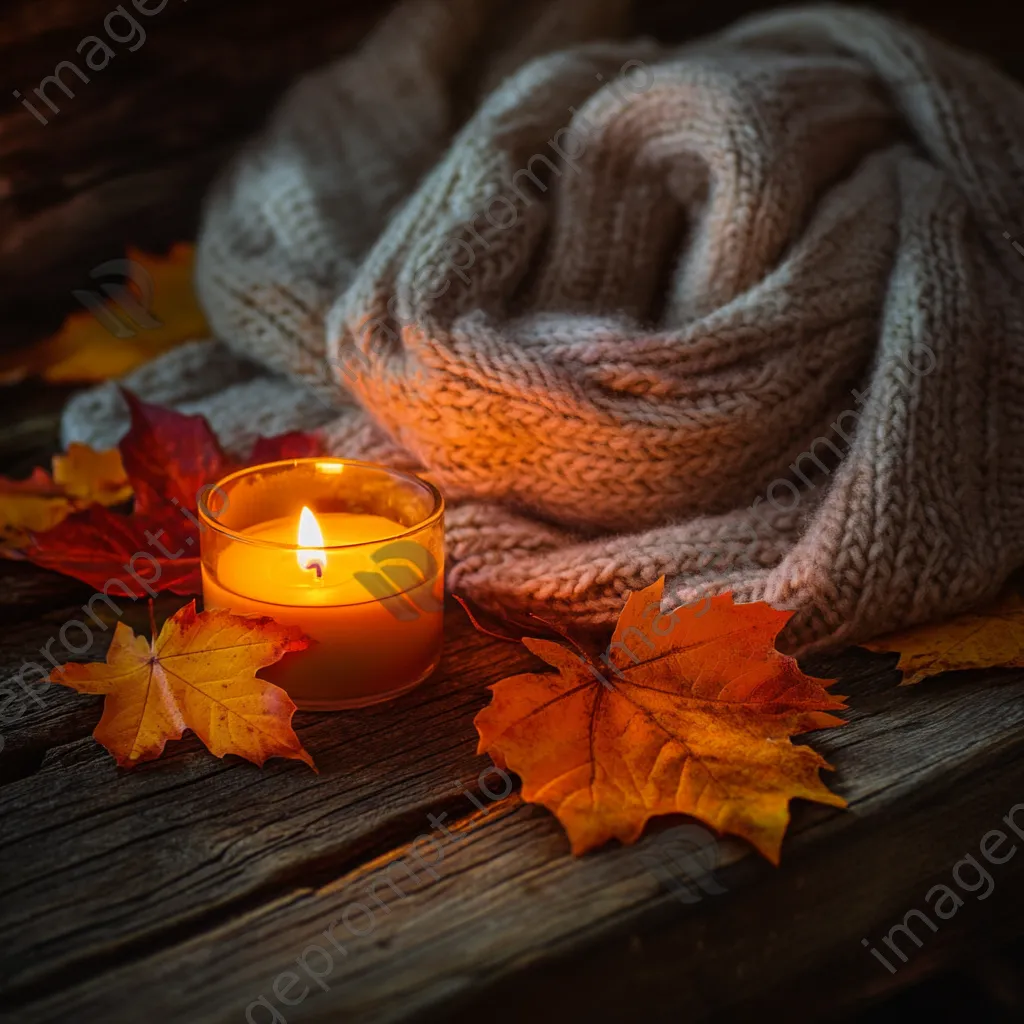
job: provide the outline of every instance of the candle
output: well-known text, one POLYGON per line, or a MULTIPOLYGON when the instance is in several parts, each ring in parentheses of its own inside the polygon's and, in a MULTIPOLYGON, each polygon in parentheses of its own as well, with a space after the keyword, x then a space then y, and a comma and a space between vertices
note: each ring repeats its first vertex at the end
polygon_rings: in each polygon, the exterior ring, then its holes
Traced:
POLYGON ((431 486, 410 475, 347 460, 301 459, 246 469, 221 481, 212 492, 209 507, 201 509, 203 594, 206 608, 225 608, 242 615, 268 615, 280 623, 299 626, 314 642, 307 651, 292 653, 260 674, 285 689, 301 709, 326 710, 362 706, 391 698, 417 685, 433 671, 440 657, 443 621, 443 500, 431 486))

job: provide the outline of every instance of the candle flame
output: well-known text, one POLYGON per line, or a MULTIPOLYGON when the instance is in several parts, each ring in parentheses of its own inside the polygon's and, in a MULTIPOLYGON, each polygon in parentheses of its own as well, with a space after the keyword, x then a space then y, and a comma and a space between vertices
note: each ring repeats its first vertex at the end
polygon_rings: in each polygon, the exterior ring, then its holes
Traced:
POLYGON ((313 512, 307 507, 303 507, 300 516, 297 535, 297 541, 300 549, 297 553, 297 559, 301 569, 316 569, 318 578, 322 575, 323 569, 326 563, 326 554, 323 548, 324 540, 321 528, 313 512))

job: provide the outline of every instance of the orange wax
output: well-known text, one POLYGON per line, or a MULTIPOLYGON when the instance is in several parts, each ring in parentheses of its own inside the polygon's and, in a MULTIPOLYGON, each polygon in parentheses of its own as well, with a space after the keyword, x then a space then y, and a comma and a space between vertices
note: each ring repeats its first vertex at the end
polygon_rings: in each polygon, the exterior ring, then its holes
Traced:
POLYGON ((267 615, 281 623, 300 627, 314 642, 307 650, 287 655, 280 663, 260 671, 262 676, 285 689, 301 709, 326 710, 371 704, 411 688, 431 673, 441 655, 443 583, 440 573, 402 591, 384 582, 384 591, 397 594, 383 601, 353 575, 358 572, 381 575, 381 566, 372 556, 391 539, 408 532, 408 528, 380 515, 333 512, 315 515, 324 539, 322 552, 297 547, 298 516, 270 520, 239 532, 246 538, 219 550, 212 565, 203 564, 203 590, 206 608, 225 608, 242 615, 267 615), (312 567, 303 567, 303 557, 317 560, 312 567))

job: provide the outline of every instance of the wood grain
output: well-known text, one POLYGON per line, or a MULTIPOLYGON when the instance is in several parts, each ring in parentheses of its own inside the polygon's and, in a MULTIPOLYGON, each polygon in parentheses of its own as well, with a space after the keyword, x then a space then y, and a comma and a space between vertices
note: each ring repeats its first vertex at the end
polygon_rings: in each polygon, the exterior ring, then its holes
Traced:
MULTIPOLYGON (((777 872, 733 840, 720 843, 717 877, 729 891, 686 907, 651 871, 643 854, 671 834, 657 828, 635 849, 612 848, 574 860, 553 817, 512 795, 492 802, 480 786, 472 717, 487 700, 485 685, 535 662, 522 648, 480 637, 455 609, 449 614, 446 659, 436 679, 394 704, 359 712, 297 718, 298 733, 322 770, 318 777, 297 764, 276 763, 263 772, 231 758, 220 762, 186 739, 161 761, 124 773, 89 738, 98 702, 58 689, 7 733, 11 750, 42 750, 37 770, 11 777, 1 789, 4 930, 17 938, 0 953, 1 1003, 21 1021, 137 1021, 142 1009, 163 1021, 237 1021, 261 994, 293 1021, 402 1020, 469 1007, 501 1021, 616 1012, 599 1019, 629 1019, 636 1004, 698 1019, 783 1004, 797 984, 822 1006, 899 984, 1006 922, 1022 905, 1015 872, 1000 871, 998 901, 970 906, 894 979, 861 948, 860 938, 883 934, 941 878, 1024 793, 1024 672, 992 672, 899 689, 891 658, 854 651, 830 663, 845 673, 839 689, 851 694, 851 725, 811 737, 836 767, 835 787, 852 802, 849 812, 800 805, 777 872), (285 1007, 272 986, 313 943, 334 953, 326 991, 305 975, 286 996, 310 990, 298 1006, 285 1007), (385 868, 400 881, 401 896, 379 881, 371 931, 359 938, 336 926, 347 952, 334 951, 323 933, 345 913, 365 931, 366 888, 385 868), (452 839, 432 827, 427 815, 443 815, 452 839), (433 833, 446 839, 442 848, 416 837, 433 833)), ((23 647, 33 649, 72 603, 27 627, 23 647)), ((5 674, 20 648, 0 650, 5 674)), ((313 949, 306 958, 316 972, 327 962, 313 949)), ((501 782, 493 775, 483 782, 500 795, 501 782)))

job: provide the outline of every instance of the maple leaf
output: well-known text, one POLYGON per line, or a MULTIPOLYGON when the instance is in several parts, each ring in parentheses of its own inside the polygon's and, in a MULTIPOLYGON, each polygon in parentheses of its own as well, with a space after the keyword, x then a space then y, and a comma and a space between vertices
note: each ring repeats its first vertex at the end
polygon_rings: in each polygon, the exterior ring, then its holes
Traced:
POLYGON ((1024 667, 1024 602, 1015 592, 1005 595, 986 611, 962 615, 954 619, 901 631, 862 645, 868 649, 879 652, 899 652, 900 658, 897 666, 904 674, 902 685, 914 685, 926 678, 950 671, 996 667, 1024 667))
POLYGON ((41 468, 36 468, 27 480, 15 481, 0 477, 0 555, 7 557, 21 557, 21 550, 30 544, 33 533, 50 530, 74 512, 94 502, 104 505, 116 505, 127 500, 132 493, 117 449, 98 452, 85 445, 72 444, 66 454, 53 456, 53 477, 41 468))
POLYGON ((526 646, 559 672, 521 674, 494 684, 492 703, 475 717, 480 750, 521 776, 525 800, 542 804, 558 816, 577 855, 614 838, 635 843, 651 816, 673 813, 692 815, 719 831, 744 837, 776 865, 789 819, 789 800, 798 797, 842 808, 846 802, 823 785, 818 769, 830 767, 812 748, 791 744, 792 735, 845 723, 830 712, 844 709, 843 698, 827 693, 822 681, 802 674, 795 660, 776 651, 773 640, 792 614, 761 603, 735 605, 729 593, 712 599, 705 615, 692 605, 661 615, 663 579, 628 598, 607 651, 599 664, 552 640, 523 639, 526 646))
POLYGON ((236 467, 224 452, 204 416, 183 414, 174 410, 142 402, 128 390, 120 389, 130 411, 131 427, 119 445, 126 470, 134 486, 136 495, 135 512, 145 514, 170 502, 195 510, 199 493, 204 486, 215 483, 236 467))
POLYGON ((168 740, 178 739, 190 728, 216 757, 234 753, 260 765, 275 756, 302 760, 315 770, 314 762, 293 731, 291 721, 296 707, 284 690, 256 676, 256 671, 278 661, 285 654, 307 648, 309 641, 297 628, 278 624, 268 617, 238 616, 222 610, 197 613, 194 600, 169 617, 153 642, 135 634, 124 622, 118 622, 105 662, 86 664, 71 663, 53 671, 49 680, 83 693, 105 694, 103 713, 93 735, 114 757, 120 767, 129 767, 160 756, 168 740))
POLYGON ((190 415, 143 402, 130 392, 122 388, 122 394, 129 408, 132 426, 119 445, 126 469, 136 489, 135 512, 148 512, 171 501, 194 512, 200 495, 204 488, 243 466, 320 455, 324 448, 317 435, 296 431, 257 440, 248 458, 241 461, 233 459, 223 451, 207 420, 202 415, 190 415))
MULTIPOLYGON (((71 507, 54 524, 29 527, 36 531, 18 555, 35 563, 81 580, 105 592, 118 585, 121 596, 141 597, 163 591, 184 595, 201 593, 197 504, 207 486, 246 464, 319 454, 323 446, 316 435, 293 432, 257 441, 249 460, 238 461, 224 453, 205 418, 145 403, 129 392, 122 391, 131 415, 131 427, 118 446, 130 492, 135 496, 131 515, 109 512, 97 506, 75 513, 71 507)), ((71 466, 81 467, 81 457, 62 469, 72 477, 71 466)))
MULTIPOLYGON (((116 302, 108 300, 99 315, 86 308, 70 314, 57 334, 21 351, 0 359, 0 383, 15 383, 33 375, 58 383, 96 382, 121 376, 181 342, 207 337, 209 330, 193 288, 194 246, 179 242, 165 256, 151 255, 128 247, 127 259, 142 270, 152 282, 152 300, 139 303, 147 324, 136 324, 131 317, 131 310, 122 311, 116 302), (121 337, 111 331, 111 325, 126 335, 121 337)), ((136 294, 136 300, 150 298, 136 294)))
POLYGON ((64 489, 66 494, 80 502, 96 503, 106 506, 121 504, 132 497, 132 487, 128 481, 120 452, 116 449, 97 451, 87 445, 72 442, 66 453, 54 455, 52 459, 53 482, 64 489))
POLYGON ((166 591, 184 596, 201 593, 199 530, 176 508, 168 506, 140 515, 121 515, 99 506, 93 506, 87 510, 68 517, 51 529, 35 536, 23 556, 37 565, 85 582, 98 591, 109 594, 116 585, 119 596, 139 598, 166 591))

